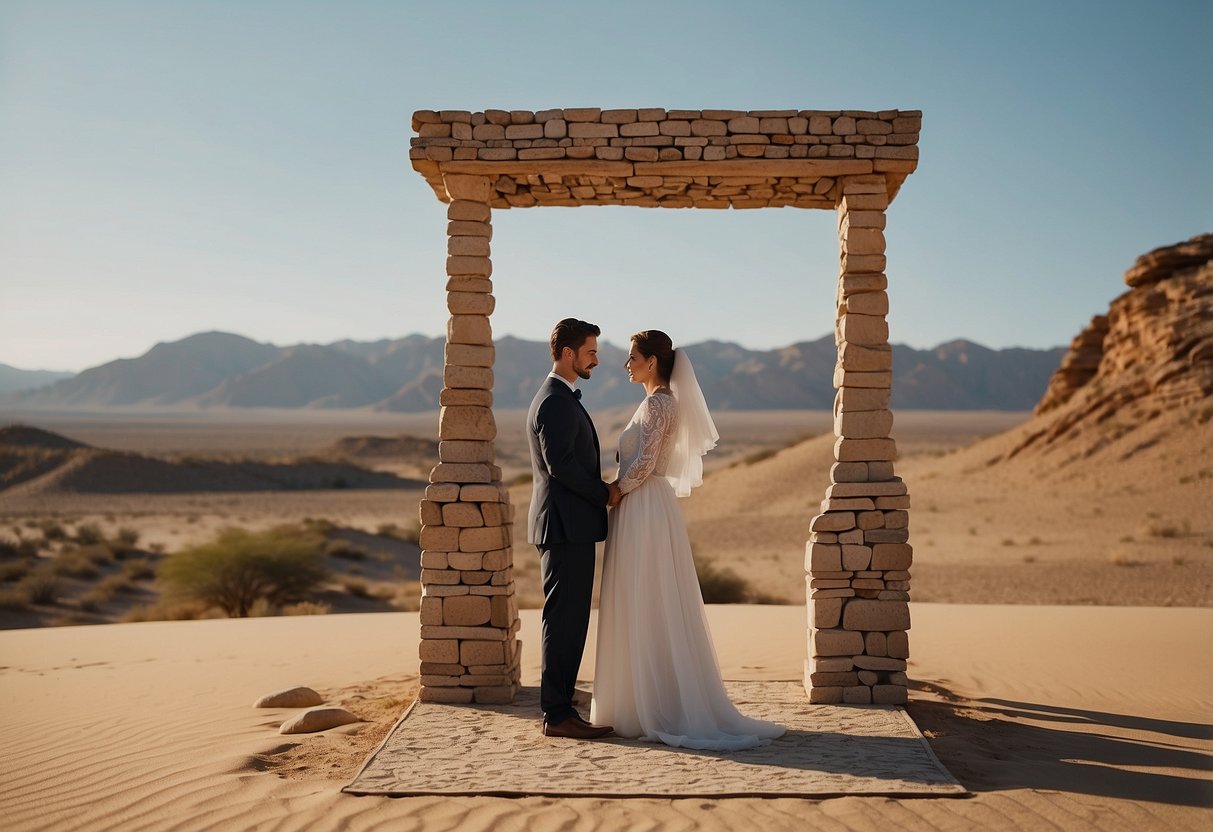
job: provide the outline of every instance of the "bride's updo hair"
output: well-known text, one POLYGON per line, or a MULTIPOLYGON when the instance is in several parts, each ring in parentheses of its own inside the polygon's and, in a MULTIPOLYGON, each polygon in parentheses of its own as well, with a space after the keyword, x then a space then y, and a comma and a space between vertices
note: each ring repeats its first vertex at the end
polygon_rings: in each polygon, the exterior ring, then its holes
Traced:
POLYGON ((657 375, 667 383, 671 377, 675 360, 675 351, 670 338, 667 334, 659 330, 647 330, 633 334, 631 341, 642 355, 647 358, 655 357, 657 361, 657 375))

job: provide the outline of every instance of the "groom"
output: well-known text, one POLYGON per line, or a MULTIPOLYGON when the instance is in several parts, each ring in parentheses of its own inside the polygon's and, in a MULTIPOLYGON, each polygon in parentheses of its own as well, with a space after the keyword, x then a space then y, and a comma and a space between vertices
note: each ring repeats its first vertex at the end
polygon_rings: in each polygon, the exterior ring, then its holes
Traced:
POLYGON ((540 552, 543 584, 541 704, 544 736, 594 740, 612 734, 611 726, 594 726, 582 719, 572 705, 574 689, 588 630, 595 563, 595 543, 607 537, 607 506, 618 501, 618 487, 601 479, 599 442, 592 421, 580 402, 581 393, 575 386, 578 379, 589 379, 597 361, 599 326, 568 317, 555 326, 550 341, 553 366, 530 406, 527 420, 534 486, 528 520, 528 539, 540 552))

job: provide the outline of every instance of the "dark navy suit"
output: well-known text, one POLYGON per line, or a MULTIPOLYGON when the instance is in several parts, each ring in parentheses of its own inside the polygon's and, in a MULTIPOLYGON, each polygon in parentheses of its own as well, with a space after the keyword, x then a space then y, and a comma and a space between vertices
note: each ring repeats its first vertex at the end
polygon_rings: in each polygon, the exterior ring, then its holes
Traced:
POLYGON ((542 654, 541 705, 546 721, 554 725, 575 714, 572 698, 588 630, 595 563, 595 543, 606 538, 609 488, 601 479, 599 441, 591 419, 572 390, 562 380, 548 376, 539 390, 528 411, 528 429, 533 479, 532 499, 528 519, 528 540, 540 551, 545 600, 542 616, 542 654))

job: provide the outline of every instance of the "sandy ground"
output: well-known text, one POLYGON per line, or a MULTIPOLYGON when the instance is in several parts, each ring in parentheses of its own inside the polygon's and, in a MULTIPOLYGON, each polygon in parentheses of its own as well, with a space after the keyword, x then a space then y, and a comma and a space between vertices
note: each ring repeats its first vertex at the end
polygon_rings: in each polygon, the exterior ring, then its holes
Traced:
MULTIPOLYGON (((942 761, 973 794, 969 798, 701 799, 654 800, 352 797, 339 792, 417 690, 419 617, 411 613, 129 624, 0 632, 0 681, 5 705, 0 718, 0 812, 5 830, 328 829, 520 830, 595 829, 995 829, 1136 830, 1208 828, 1213 804, 1213 670, 1205 660, 1213 610, 914 604, 911 713, 942 761), (277 726, 292 712, 251 708, 257 696, 296 684, 307 684, 371 721, 304 738, 278 735, 277 726)), ((804 610, 798 607, 712 606, 708 612, 726 678, 798 679, 804 652, 804 610)), ((537 683, 538 615, 523 612, 524 683, 537 683)), ((593 671, 592 648, 583 665, 583 678, 593 671)))

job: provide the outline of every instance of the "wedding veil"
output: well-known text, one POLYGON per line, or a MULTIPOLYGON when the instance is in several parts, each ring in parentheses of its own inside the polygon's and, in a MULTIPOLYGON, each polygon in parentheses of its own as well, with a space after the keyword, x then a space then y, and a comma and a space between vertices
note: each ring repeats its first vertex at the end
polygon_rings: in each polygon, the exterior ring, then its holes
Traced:
POLYGON ((715 447, 719 437, 686 350, 678 349, 675 353, 675 360, 670 381, 671 390, 679 406, 679 413, 674 446, 668 465, 666 477, 673 487, 678 497, 688 496, 693 488, 703 484, 702 456, 715 447))

